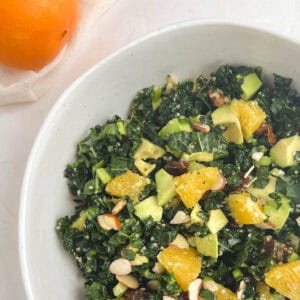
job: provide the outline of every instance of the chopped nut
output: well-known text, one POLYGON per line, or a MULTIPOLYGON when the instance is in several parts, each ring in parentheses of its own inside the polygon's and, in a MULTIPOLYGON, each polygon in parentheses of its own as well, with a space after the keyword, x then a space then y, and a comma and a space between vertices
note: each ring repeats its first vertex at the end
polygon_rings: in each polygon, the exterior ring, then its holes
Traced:
POLYGON ((189 222, 190 220, 190 216, 186 214, 182 211, 178 211, 170 222, 170 224, 184 224, 189 222))
POLYGON ((263 157, 264 153, 262 152, 254 152, 252 155, 252 159, 256 161, 258 161, 263 157))
POLYGON ((97 217, 97 221, 100 227, 105 230, 108 231, 113 229, 114 230, 120 230, 121 226, 121 223, 119 218, 112 214, 105 214, 97 217))
POLYGON ((244 299, 244 294, 246 290, 246 284, 244 280, 240 281, 240 282, 237 292, 237 299, 240 300, 244 299))
POLYGON ((183 235, 179 234, 177 234, 176 238, 169 244, 178 248, 184 249, 185 248, 189 248, 189 244, 187 240, 183 235))
POLYGON ((268 235, 263 238, 263 247, 266 253, 266 254, 279 261, 284 263, 288 261, 288 259, 289 255, 293 252, 293 248, 286 244, 279 242, 272 237, 271 235, 268 235))
POLYGON ((139 287, 139 283, 138 281, 134 276, 130 275, 117 275, 116 278, 119 282, 129 288, 133 289, 137 289, 139 287))
POLYGON ((112 274, 119 275, 126 275, 132 272, 132 268, 131 264, 129 260, 122 258, 120 258, 115 260, 110 264, 109 269, 109 270, 112 274))
POLYGON ((178 85, 178 81, 170 74, 166 76, 166 94, 169 94, 173 88, 177 85, 178 85))
POLYGON ((128 202, 124 199, 122 199, 118 201, 115 205, 112 210, 112 214, 115 215, 116 215, 123 210, 127 203, 128 202))
POLYGON ((268 235, 263 238, 263 247, 267 255, 271 256, 273 252, 274 248, 274 240, 272 236, 270 235, 268 235))
POLYGON ((226 179, 222 176, 220 176, 216 183, 214 185, 211 189, 213 191, 220 191, 224 189, 226 184, 226 179))
POLYGON ((229 98, 225 96, 224 95, 223 91, 219 89, 218 89, 214 91, 208 91, 208 95, 211 101, 215 107, 219 107, 223 105, 224 104, 229 102, 229 98))
POLYGON ((277 140, 276 137, 273 132, 272 126, 273 125, 264 123, 256 130, 254 134, 260 136, 266 134, 268 139, 268 142, 271 144, 275 144, 277 140))
POLYGON ((200 132, 204 132, 205 133, 210 131, 210 126, 205 124, 195 123, 193 123, 192 126, 192 128, 200 132))
POLYGON ((131 290, 126 292, 125 296, 125 300, 144 300, 146 297, 146 290, 143 288, 141 288, 137 290, 131 290))
POLYGON ((188 162, 180 160, 178 161, 168 161, 165 166, 164 169, 170 174, 174 176, 178 176, 188 172, 188 162))
POLYGON ((199 295, 201 287, 202 287, 202 280, 200 279, 196 279, 190 283, 188 287, 188 294, 189 300, 198 300, 199 295))

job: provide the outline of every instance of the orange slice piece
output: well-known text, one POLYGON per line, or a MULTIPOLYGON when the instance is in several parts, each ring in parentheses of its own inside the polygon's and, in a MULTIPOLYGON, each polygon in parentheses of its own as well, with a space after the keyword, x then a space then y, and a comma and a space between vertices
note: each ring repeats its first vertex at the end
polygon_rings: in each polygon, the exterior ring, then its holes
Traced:
POLYGON ((263 223, 267 216, 263 213, 262 209, 261 204, 252 200, 249 193, 244 192, 242 193, 232 194, 227 198, 227 202, 231 212, 232 217, 233 217, 237 224, 243 225, 244 224, 258 224, 263 223))
POLYGON ((196 250, 192 248, 178 248, 173 246, 169 246, 159 253, 158 257, 158 261, 163 265, 168 272, 173 273, 176 281, 183 290, 187 291, 189 285, 193 280, 197 278, 201 270, 201 259, 196 250))
POLYGON ((139 196, 147 184, 148 185, 151 181, 147 178, 139 175, 129 170, 127 172, 121 175, 114 177, 106 186, 105 191, 109 194, 116 197, 121 197, 128 196, 135 202, 137 202, 139 196))
POLYGON ((270 287, 274 288, 277 292, 286 297, 292 300, 300 300, 300 260, 287 263, 271 267, 271 268, 265 275, 265 281, 270 287))
POLYGON ((195 206, 198 202, 203 197, 204 193, 211 189, 220 179, 222 175, 220 173, 218 169, 214 167, 206 167, 197 171, 189 172, 174 178, 175 189, 177 193, 180 197, 186 207, 191 208, 195 206))

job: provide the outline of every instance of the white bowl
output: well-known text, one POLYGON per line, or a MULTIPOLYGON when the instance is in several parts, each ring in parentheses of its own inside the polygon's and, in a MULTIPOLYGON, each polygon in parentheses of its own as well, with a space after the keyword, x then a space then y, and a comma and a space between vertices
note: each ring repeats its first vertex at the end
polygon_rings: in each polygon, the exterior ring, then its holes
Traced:
POLYGON ((300 78, 300 46, 292 41, 266 31, 225 22, 201 22, 197 21, 172 26, 141 39, 124 48, 98 64, 72 84, 58 101, 47 118, 34 144, 27 167, 22 189, 19 230, 19 245, 22 273, 28 299, 35 300, 52 300, 62 299, 67 300, 82 299, 82 281, 72 258, 64 251, 55 231, 56 220, 64 215, 73 213, 74 207, 63 174, 66 164, 74 159, 75 145, 87 133, 89 128, 110 118, 114 113, 125 117, 130 102, 139 89, 150 85, 163 83, 166 74, 173 73, 179 79, 194 77, 202 73, 208 74, 223 63, 262 66, 267 74, 274 72, 294 78, 299 88, 300 78))

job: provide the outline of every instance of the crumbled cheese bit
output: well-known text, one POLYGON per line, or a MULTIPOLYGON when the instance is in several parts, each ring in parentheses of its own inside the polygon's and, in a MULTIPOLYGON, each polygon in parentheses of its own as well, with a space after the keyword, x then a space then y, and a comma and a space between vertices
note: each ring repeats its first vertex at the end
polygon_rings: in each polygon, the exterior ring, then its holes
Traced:
POLYGON ((253 164, 249 169, 244 175, 245 180, 247 178, 248 178, 252 171, 253 171, 255 167, 253 164))
POLYGON ((262 152, 254 152, 252 155, 252 159, 256 161, 258 161, 263 157, 264 153, 262 152))

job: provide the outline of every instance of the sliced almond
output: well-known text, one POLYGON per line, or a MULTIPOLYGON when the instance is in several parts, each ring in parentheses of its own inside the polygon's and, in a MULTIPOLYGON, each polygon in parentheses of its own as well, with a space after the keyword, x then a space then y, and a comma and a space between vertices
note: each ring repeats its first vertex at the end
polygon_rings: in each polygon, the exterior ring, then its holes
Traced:
POLYGON ((197 131, 201 132, 206 133, 210 131, 210 127, 209 125, 197 123, 193 123, 192 125, 193 126, 191 127, 197 131))
POLYGON ((268 221, 269 222, 257 224, 255 226, 261 229, 265 229, 263 230, 270 229, 275 230, 276 228, 276 227, 272 222, 268 221))
POLYGON ((165 268, 164 267, 161 263, 158 262, 157 261, 152 269, 153 272, 157 274, 161 274, 165 272, 165 268))
POLYGON ((218 291, 219 288, 216 282, 212 280, 205 280, 204 279, 203 284, 204 289, 206 289, 212 292, 213 293, 217 291, 218 291))
POLYGON ((97 217, 97 221, 99 226, 104 230, 108 231, 112 229, 112 227, 111 227, 105 222, 104 215, 101 215, 97 217))
POLYGON ((119 275, 126 275, 132 272, 132 268, 131 264, 129 260, 122 258, 120 258, 115 260, 110 264, 109 269, 109 270, 112 274, 119 275))
POLYGON ((112 210, 112 214, 115 215, 116 215, 123 210, 127 203, 128 202, 124 199, 120 199, 122 200, 119 200, 113 208, 112 210))
POLYGON ((211 189, 213 191, 219 191, 223 190, 226 184, 226 179, 222 176, 220 176, 217 181, 211 189))
POLYGON ((202 287, 202 280, 200 279, 196 279, 190 283, 188 288, 188 292, 189 300, 198 300, 199 295, 201 287, 202 287))
POLYGON ((244 179, 248 178, 254 169, 255 167, 253 164, 244 175, 243 178, 246 178, 244 179))
POLYGON ((170 222, 170 224, 184 224, 189 222, 190 220, 190 216, 186 214, 182 211, 178 211, 170 222))
POLYGON ((189 244, 187 240, 183 235, 179 234, 178 233, 174 240, 169 244, 178 248, 185 249, 185 248, 189 248, 189 244))
POLYGON ((139 287, 139 283, 137 279, 134 276, 130 275, 116 275, 116 279, 122 284, 129 288, 133 289, 137 289, 139 287))
POLYGON ((105 223, 112 229, 116 230, 120 230, 121 226, 121 224, 120 219, 116 216, 112 214, 106 214, 104 215, 103 215, 105 223))
POLYGON ((242 282, 241 280, 238 288, 237 291, 236 295, 237 293, 237 299, 240 300, 244 299, 244 294, 246 290, 246 284, 244 280, 242 280, 242 282))

